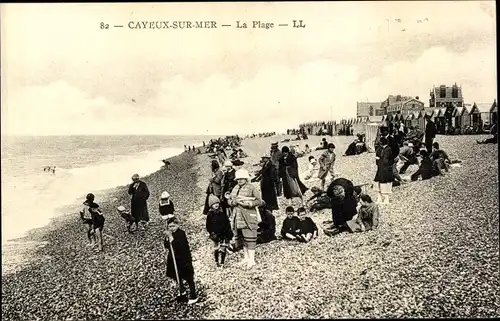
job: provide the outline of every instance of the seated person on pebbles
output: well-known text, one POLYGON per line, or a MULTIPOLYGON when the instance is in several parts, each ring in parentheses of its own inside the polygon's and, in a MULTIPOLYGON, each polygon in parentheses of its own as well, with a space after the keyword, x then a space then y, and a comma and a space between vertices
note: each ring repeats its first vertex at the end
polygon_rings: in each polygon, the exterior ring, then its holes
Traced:
POLYGON ((296 240, 297 235, 300 231, 299 226, 299 220, 295 214, 295 210, 292 206, 288 206, 286 209, 286 217, 283 222, 281 230, 281 235, 284 240, 296 240))
POLYGON ((306 210, 304 207, 300 207, 297 211, 298 219, 298 232, 296 238, 298 241, 307 243, 318 236, 318 229, 316 225, 313 220, 309 216, 308 218, 306 210))

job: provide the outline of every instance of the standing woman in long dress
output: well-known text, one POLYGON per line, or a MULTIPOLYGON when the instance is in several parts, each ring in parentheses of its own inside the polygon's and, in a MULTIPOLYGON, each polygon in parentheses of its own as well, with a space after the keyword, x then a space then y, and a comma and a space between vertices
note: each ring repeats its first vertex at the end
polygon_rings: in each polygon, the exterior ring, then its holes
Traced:
POLYGON ((262 168, 254 179, 252 179, 252 183, 260 180, 260 186, 261 190, 262 198, 266 205, 266 208, 271 211, 279 210, 278 202, 277 197, 275 185, 278 179, 278 177, 275 166, 271 163, 271 156, 266 154, 267 155, 262 156, 262 168))
POLYGON ((391 149, 388 145, 388 140, 384 137, 380 137, 380 144, 376 151, 376 158, 377 170, 374 181, 375 181, 374 187, 378 192, 377 203, 382 203, 382 199, 385 204, 389 204, 389 196, 392 192, 393 172, 393 166, 394 158, 391 149))
POLYGON ((248 171, 241 169, 236 172, 235 177, 237 184, 234 188, 227 203, 233 208, 233 226, 236 231, 235 235, 240 242, 242 238, 243 240, 244 259, 240 263, 245 264, 250 268, 255 265, 255 247, 256 247, 258 224, 261 219, 258 207, 262 205, 262 200, 260 194, 255 187, 250 182, 250 177, 248 171))
POLYGON ((292 205, 293 198, 300 198, 302 206, 304 206, 304 200, 303 195, 308 189, 300 180, 298 170, 298 165, 297 158, 292 154, 287 146, 282 147, 282 155, 279 162, 279 175, 283 180, 283 192, 284 196, 288 201, 289 206, 293 206, 292 205))
POLYGON ((206 192, 206 196, 205 205, 203 210, 203 214, 207 214, 209 209, 208 200, 210 195, 214 195, 220 199, 221 199, 222 187, 222 182, 224 174, 220 168, 220 165, 218 161, 214 159, 211 162, 212 177, 209 180, 209 185, 206 192))
POLYGON ((131 199, 131 215, 135 218, 136 222, 140 223, 141 229, 145 229, 147 222, 149 222, 149 214, 147 205, 147 201, 150 195, 150 193, 146 184, 146 183, 141 180, 140 179, 138 174, 133 174, 132 179, 133 183, 129 187, 128 194, 132 196, 131 199))

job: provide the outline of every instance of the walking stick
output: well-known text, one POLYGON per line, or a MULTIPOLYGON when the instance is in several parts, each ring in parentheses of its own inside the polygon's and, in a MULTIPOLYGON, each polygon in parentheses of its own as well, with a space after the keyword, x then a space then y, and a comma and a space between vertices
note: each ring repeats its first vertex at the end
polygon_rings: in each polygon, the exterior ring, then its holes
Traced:
POLYGON ((302 200, 302 204, 304 207, 304 197, 301 191, 300 186, 298 183, 297 179, 295 178, 293 178, 293 180, 297 186, 299 192, 302 200))
POLYGON ((179 275, 177 266, 176 262, 175 253, 173 249, 172 242, 169 241, 169 244, 170 250, 172 254, 174 268, 178 285, 179 293, 179 298, 181 298, 183 294, 181 291, 181 281, 179 275))

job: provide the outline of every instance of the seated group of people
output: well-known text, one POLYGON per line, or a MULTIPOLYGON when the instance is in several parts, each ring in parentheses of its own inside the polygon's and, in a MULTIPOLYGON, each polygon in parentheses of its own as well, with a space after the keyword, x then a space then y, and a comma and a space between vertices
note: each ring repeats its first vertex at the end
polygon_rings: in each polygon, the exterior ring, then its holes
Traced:
POLYGON ((306 140, 308 139, 308 135, 305 133, 301 134, 297 134, 297 137, 294 139, 292 140, 306 140))
POLYGON ((296 213, 292 206, 288 206, 286 209, 286 213, 287 217, 284 219, 281 231, 281 235, 283 239, 288 240, 294 240, 306 243, 310 241, 318 236, 318 230, 317 226, 311 218, 307 216, 306 208, 300 207, 296 213))
POLYGON ((378 204, 374 203, 370 196, 362 193, 361 186, 354 186, 350 180, 343 178, 336 178, 329 186, 326 193, 331 201, 332 216, 332 220, 324 222, 325 226, 324 233, 330 236, 346 231, 351 232, 361 232, 378 228, 379 216, 378 204))
POLYGON ((319 144, 315 149, 316 151, 320 150, 324 150, 328 149, 328 143, 326 139, 327 138, 322 138, 322 140, 319 144))
POLYGON ((364 139, 365 141, 365 136, 364 134, 358 133, 356 138, 348 147, 344 155, 345 156, 351 156, 360 154, 367 151, 366 145, 364 139))
POLYGON ((494 137, 491 137, 481 141, 477 140, 477 143, 480 144, 489 144, 491 143, 496 144, 498 143, 498 139, 497 124, 495 123, 494 122, 490 130, 490 134, 494 137))
POLYGON ((299 144, 294 145, 290 146, 290 153, 291 153, 297 158, 299 158, 311 153, 311 151, 310 147, 306 144, 304 150, 301 150, 299 144))
POLYGON ((249 156, 241 149, 242 148, 236 149, 236 147, 230 155, 230 158, 233 159, 245 158, 249 156))
MULTIPOLYGON (((434 142, 431 154, 423 146, 419 151, 422 158, 417 171, 411 175, 411 180, 415 181, 419 179, 419 177, 423 180, 429 179, 435 176, 442 176, 446 172, 448 172, 451 164, 460 163, 458 160, 451 160, 445 151, 441 149, 438 142, 434 142)), ((403 148, 400 157, 405 158, 405 163, 399 173, 404 173, 410 164, 418 164, 418 160, 414 154, 403 148)))

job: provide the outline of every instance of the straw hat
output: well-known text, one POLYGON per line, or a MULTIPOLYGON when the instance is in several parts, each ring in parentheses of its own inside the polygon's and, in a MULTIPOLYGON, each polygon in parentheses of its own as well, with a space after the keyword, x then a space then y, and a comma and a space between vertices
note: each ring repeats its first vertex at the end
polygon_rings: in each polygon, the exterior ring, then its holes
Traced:
POLYGON ((170 195, 167 191, 166 191, 162 192, 162 193, 160 198, 163 199, 167 199, 171 196, 170 195))
POLYGON ((267 153, 261 156, 262 159, 266 158, 270 159, 272 157, 267 153))
POLYGON ((118 206, 117 209, 119 212, 125 212, 126 210, 124 206, 118 206))
POLYGON ((240 169, 236 171, 235 176, 235 180, 242 179, 250 179, 250 177, 248 171, 244 169, 240 169))
POLYGON ((233 165, 232 161, 230 159, 226 159, 228 160, 225 160, 224 165, 226 167, 232 167, 233 165))

